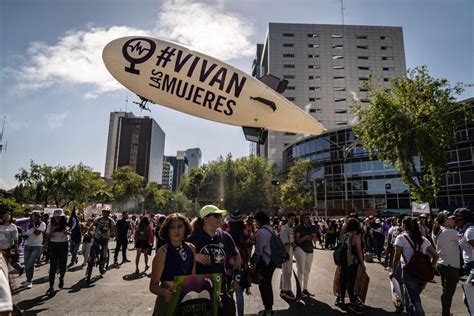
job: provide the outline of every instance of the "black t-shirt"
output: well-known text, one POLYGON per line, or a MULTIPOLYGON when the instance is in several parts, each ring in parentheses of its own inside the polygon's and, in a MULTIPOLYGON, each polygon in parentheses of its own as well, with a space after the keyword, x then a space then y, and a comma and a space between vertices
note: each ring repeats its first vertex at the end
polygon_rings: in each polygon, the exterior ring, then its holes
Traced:
POLYGON ((196 262, 196 274, 220 273, 225 277, 225 264, 228 259, 239 254, 238 250, 232 237, 226 232, 219 228, 216 232, 216 236, 212 237, 203 230, 203 228, 198 228, 193 232, 188 241, 196 246, 196 254, 204 254, 210 258, 211 264, 206 266, 196 262))
POLYGON ((130 224, 127 220, 123 219, 119 219, 116 224, 117 232, 117 238, 120 239, 127 239, 128 235, 128 230, 129 230, 131 225, 130 224))

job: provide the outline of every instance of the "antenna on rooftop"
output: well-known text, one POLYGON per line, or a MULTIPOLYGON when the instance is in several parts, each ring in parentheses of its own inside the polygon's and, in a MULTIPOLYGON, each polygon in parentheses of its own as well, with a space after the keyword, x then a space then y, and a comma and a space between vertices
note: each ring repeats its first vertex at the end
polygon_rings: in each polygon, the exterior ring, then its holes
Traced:
POLYGON ((345 23, 344 18, 344 0, 341 0, 341 11, 342 21, 342 25, 346 24, 345 23))

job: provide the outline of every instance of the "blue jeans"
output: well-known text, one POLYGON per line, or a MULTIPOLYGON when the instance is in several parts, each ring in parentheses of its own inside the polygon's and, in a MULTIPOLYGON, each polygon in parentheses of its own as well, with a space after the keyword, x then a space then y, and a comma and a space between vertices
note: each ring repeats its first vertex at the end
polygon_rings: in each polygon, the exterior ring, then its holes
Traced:
POLYGON ((26 245, 24 248, 24 264, 25 268, 26 280, 28 282, 32 282, 34 271, 34 266, 37 259, 41 256, 43 246, 30 246, 26 245))
POLYGON ((402 273, 403 282, 406 293, 408 299, 404 300, 408 310, 408 315, 412 315, 423 316, 425 315, 421 302, 420 294, 424 289, 427 283, 427 282, 417 279, 413 277, 403 270, 402 273))
POLYGON ((239 316, 243 316, 244 314, 244 302, 243 291, 244 291, 240 286, 236 289, 235 293, 237 310, 237 315, 239 316))

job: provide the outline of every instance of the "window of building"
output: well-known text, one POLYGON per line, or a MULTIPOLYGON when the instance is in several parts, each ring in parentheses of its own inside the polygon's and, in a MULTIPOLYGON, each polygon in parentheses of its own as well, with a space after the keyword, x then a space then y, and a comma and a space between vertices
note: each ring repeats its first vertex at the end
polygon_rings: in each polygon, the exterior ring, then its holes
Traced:
POLYGON ((310 86, 309 89, 310 90, 314 91, 315 90, 320 89, 320 87, 318 87, 310 86))
POLYGON ((343 45, 332 45, 332 48, 335 49, 343 49, 343 45))
POLYGON ((308 58, 319 58, 319 55, 310 54, 309 53, 308 58))
POLYGON ((366 45, 357 45, 358 50, 359 49, 362 49, 367 50, 368 48, 368 46, 366 45))
POLYGON ((389 60, 393 61, 394 60, 393 56, 385 56, 380 59, 385 60, 389 60))
POLYGON ((368 81, 368 77, 359 77, 359 80, 362 81, 368 81))
POLYGON ((309 81, 310 80, 314 79, 314 76, 308 76, 309 81))
POLYGON ((315 113, 316 111, 316 109, 310 109, 310 113, 315 113))
POLYGON ((333 66, 333 69, 344 69, 344 66, 333 66))
POLYGON ((382 79, 385 81, 383 82, 389 82, 389 80, 391 79, 387 78, 382 79))
POLYGON ((336 125, 347 125, 347 121, 336 121, 336 125))
POLYGON ((286 90, 295 90, 295 86, 288 86, 287 85, 286 90))
POLYGON ((370 100, 368 99, 361 99, 359 100, 363 103, 370 103, 370 100))
POLYGON ((308 68, 311 69, 320 69, 320 65, 308 65, 308 68))
POLYGON ((346 91, 346 88, 344 87, 334 87, 334 89, 333 87, 334 91, 346 91))
POLYGON ((334 76, 333 79, 337 79, 335 80, 339 79, 343 79, 346 77, 342 76, 334 76))
POLYGON ((283 75, 283 78, 286 79, 293 79, 296 77, 293 75, 283 75))
POLYGON ((294 44, 292 43, 283 43, 283 47, 294 47, 294 44))
POLYGON ((283 33, 283 37, 294 37, 294 34, 292 33, 283 33))
POLYGON ((339 55, 334 55, 333 54, 332 59, 336 60, 337 59, 344 59, 344 57, 339 55))
POLYGON ((391 36, 380 36, 380 40, 390 40, 391 38, 391 36))
POLYGON ((295 65, 291 64, 285 64, 284 63, 283 68, 295 68, 295 65))
POLYGON ((296 133, 288 132, 283 133, 288 136, 292 136, 296 135, 296 133))
POLYGON ((340 110, 335 110, 335 113, 338 114, 346 114, 347 112, 347 110, 345 109, 338 109, 340 110))
POLYGON ((316 101, 316 99, 314 98, 309 98, 309 101, 312 102, 316 101))
POLYGON ((381 50, 389 50, 393 48, 390 46, 381 46, 381 50))
POLYGON ((359 91, 362 92, 367 92, 368 90, 368 89, 363 87, 359 87, 359 91))
POLYGON ((390 70, 389 67, 383 67, 383 71, 389 71, 390 70))
POLYGON ((358 69, 361 70, 370 70, 370 67, 366 66, 358 66, 358 69))
POLYGON ((290 101, 294 101, 296 99, 293 97, 288 97, 286 98, 290 101))
POLYGON ((337 98, 339 99, 334 99, 334 102, 345 102, 346 100, 346 98, 337 98))
POLYGON ((367 60, 370 58, 367 56, 358 56, 358 59, 361 60, 367 60))
POLYGON ((344 37, 340 34, 333 34, 332 33, 331 38, 342 38, 344 37))
POLYGON ((286 58, 293 58, 296 56, 293 54, 283 54, 283 57, 286 58))
POLYGON ((356 35, 356 39, 367 39, 367 35, 356 35))
POLYGON ((309 33, 308 32, 307 37, 311 37, 314 38, 320 36, 318 34, 314 33, 309 33))
POLYGON ((319 48, 319 44, 308 44, 308 47, 311 48, 319 48))

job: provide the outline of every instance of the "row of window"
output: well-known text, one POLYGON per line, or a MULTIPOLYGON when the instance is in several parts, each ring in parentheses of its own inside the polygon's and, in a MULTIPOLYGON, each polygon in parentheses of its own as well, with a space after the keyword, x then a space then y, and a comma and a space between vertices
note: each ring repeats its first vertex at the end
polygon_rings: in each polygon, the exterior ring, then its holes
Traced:
MULTIPOLYGON (((318 44, 311 43, 306 45, 309 48, 318 48, 321 46, 318 44)), ((342 49, 345 47, 341 44, 335 44, 331 46, 334 49, 342 49)), ((364 50, 366 50, 370 47, 367 45, 357 45, 356 48, 364 50)), ((392 49, 392 46, 380 46, 381 51, 382 50, 385 50, 392 49)), ((292 43, 283 43, 283 47, 294 47, 294 44, 292 43)))
MULTIPOLYGON (((395 57, 391 56, 383 56, 382 55, 381 60, 388 61, 388 60, 393 61, 395 57)), ((321 56, 318 54, 307 54, 308 58, 318 58, 321 56)), ((288 58, 294 58, 295 56, 295 54, 289 54, 291 53, 285 54, 287 53, 283 54, 283 57, 288 58)), ((358 56, 357 58, 360 60, 369 60, 369 56, 358 56)), ((286 47, 293 47, 293 44, 282 44, 286 47), (290 46, 285 46, 287 45, 292 45, 290 46)), ((334 57, 339 55, 333 55, 333 59, 335 59, 334 57)), ((341 58, 336 58, 339 59, 341 58)))
MULTIPOLYGON (((312 97, 308 98, 309 103, 310 102, 313 102, 320 101, 320 99, 321 98, 312 97)), ((338 109, 340 110, 335 110, 335 113, 338 114, 342 114, 347 113, 347 110, 343 109, 338 109)), ((336 98, 338 99, 334 99, 334 102, 338 103, 347 101, 346 98, 336 98)), ((371 101, 368 99, 363 99, 365 98, 361 99, 360 98, 360 102, 364 103, 368 103, 371 101)), ((288 97, 286 98, 290 101, 295 101, 295 97, 288 97)), ((293 90, 295 89, 291 89, 289 90, 293 90)))
MULTIPOLYGON (((312 38, 318 38, 319 36, 319 34, 315 33, 309 33, 308 32, 307 37, 312 38)), ((366 35, 355 35, 355 38, 358 39, 366 39, 369 37, 366 35)), ((343 38, 343 35, 341 34, 333 34, 332 33, 331 38, 343 38)), ((294 33, 283 33, 283 37, 294 37, 294 33)), ((391 39, 391 36, 380 36, 379 39, 382 40, 387 40, 391 39)))
MULTIPOLYGON (((358 70, 370 71, 370 67, 368 66, 358 66, 358 70)), ((332 68, 336 70, 344 70, 345 68, 344 66, 338 65, 334 65, 332 68)), ((385 71, 394 71, 395 67, 382 67, 382 70, 385 71)), ((320 69, 320 65, 308 65, 308 69, 320 69)), ((295 68, 295 65, 293 64, 285 64, 284 63, 283 68, 295 68)))

